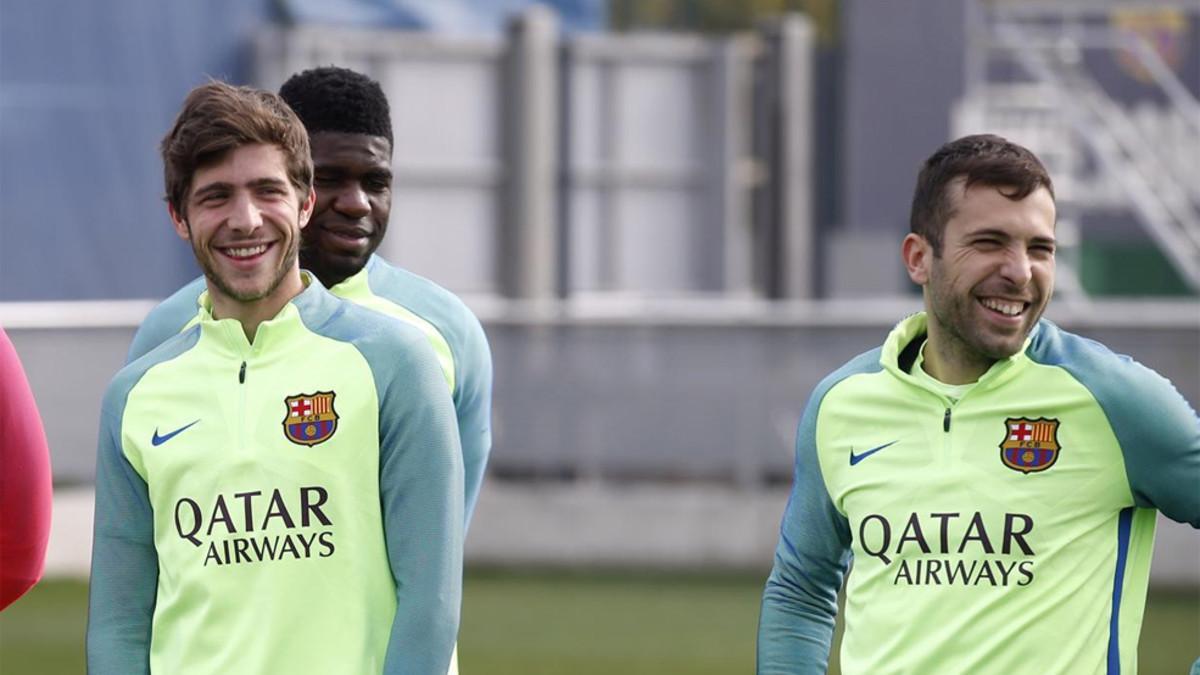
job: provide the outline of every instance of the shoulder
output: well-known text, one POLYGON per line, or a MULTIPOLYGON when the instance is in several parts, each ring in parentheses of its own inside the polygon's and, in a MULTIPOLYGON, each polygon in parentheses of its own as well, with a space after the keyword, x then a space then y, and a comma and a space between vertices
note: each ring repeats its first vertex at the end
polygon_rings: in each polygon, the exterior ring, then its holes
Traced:
POLYGON ((362 355, 378 381, 394 379, 401 373, 412 373, 412 369, 423 370, 432 369, 440 380, 440 372, 435 355, 423 333, 417 328, 381 313, 336 296, 321 288, 307 290, 298 304, 302 319, 309 330, 322 337, 351 345, 362 355))
POLYGON ((883 347, 878 347, 858 355, 822 379, 815 388, 810 399, 810 408, 815 408, 820 406, 831 391, 855 376, 878 373, 884 370, 881 362, 883 347))
POLYGON ((112 378, 103 397, 102 410, 105 415, 115 415, 118 422, 130 393, 145 377, 154 368, 177 358, 194 347, 199 340, 200 330, 197 325, 188 330, 174 333, 163 342, 126 365, 112 378))
POLYGON ((1116 353, 1101 343, 1063 330, 1048 320, 1041 320, 1026 352, 1031 361, 1043 365, 1062 368, 1094 397, 1111 421, 1146 419, 1164 420, 1164 416, 1178 417, 1180 421, 1191 421, 1196 417, 1194 412, 1168 379, 1126 355, 1116 353))
POLYGON ((395 266, 375 255, 368 271, 368 283, 373 293, 389 301, 402 306, 432 324, 452 343, 465 341, 477 331, 482 331, 479 321, 462 300, 453 293, 429 279, 395 266))
POLYGON ((1129 356, 1117 353, 1097 341, 1068 332, 1047 320, 1041 320, 1025 354, 1035 363, 1062 368, 1070 374, 1102 403, 1119 400, 1134 404, 1140 401, 1153 406, 1153 400, 1166 396, 1173 397, 1179 396, 1170 381, 1155 371, 1139 363, 1129 356))

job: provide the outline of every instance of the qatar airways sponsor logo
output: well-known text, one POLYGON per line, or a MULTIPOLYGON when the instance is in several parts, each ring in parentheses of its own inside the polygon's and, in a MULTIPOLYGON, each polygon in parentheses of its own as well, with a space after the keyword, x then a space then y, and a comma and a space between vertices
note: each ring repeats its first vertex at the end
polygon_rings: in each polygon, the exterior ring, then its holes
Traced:
POLYGON ((307 486, 287 491, 276 488, 267 492, 260 490, 221 494, 206 501, 186 496, 177 499, 174 510, 174 526, 180 538, 205 551, 202 566, 218 566, 331 557, 335 552, 333 523, 326 513, 330 499, 329 490, 320 486, 307 486))
POLYGON ((985 516, 977 511, 971 514, 957 512, 911 513, 902 519, 893 520, 884 515, 870 514, 859 521, 856 534, 861 551, 894 569, 893 584, 912 586, 990 586, 995 587, 1026 586, 1034 582, 1035 574, 1035 551, 1029 542, 1036 523, 1031 516, 1021 513, 1008 513, 985 516))

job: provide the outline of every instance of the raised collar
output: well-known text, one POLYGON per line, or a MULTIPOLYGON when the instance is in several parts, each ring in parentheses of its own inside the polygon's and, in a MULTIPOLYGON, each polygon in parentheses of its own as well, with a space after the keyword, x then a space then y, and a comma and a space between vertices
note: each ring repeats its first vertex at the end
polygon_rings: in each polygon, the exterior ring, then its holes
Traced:
POLYGON ((367 262, 359 272, 330 287, 330 291, 339 297, 348 298, 359 298, 371 295, 369 284, 369 276, 374 267, 379 263, 379 257, 372 253, 367 262))
POLYGON ((305 289, 287 302, 275 316, 259 325, 253 344, 247 339, 239 321, 231 318, 217 319, 213 317, 211 301, 207 289, 198 298, 199 310, 198 319, 202 333, 233 353, 243 357, 259 354, 293 334, 323 324, 331 318, 338 308, 340 302, 327 291, 316 277, 307 271, 300 270, 305 289))
MULTIPOLYGON (((900 321, 889 334, 882 348, 881 365, 895 376, 910 382, 925 389, 929 389, 926 383, 911 375, 908 369, 913 364, 910 355, 915 355, 911 348, 917 348, 927 337, 928 318, 926 312, 918 312, 900 321)), ((1043 320, 1039 320, 1017 353, 993 364, 978 380, 976 388, 989 389, 1001 385, 1014 377, 1028 365, 1029 361, 1026 351, 1030 343, 1042 328, 1043 320)))

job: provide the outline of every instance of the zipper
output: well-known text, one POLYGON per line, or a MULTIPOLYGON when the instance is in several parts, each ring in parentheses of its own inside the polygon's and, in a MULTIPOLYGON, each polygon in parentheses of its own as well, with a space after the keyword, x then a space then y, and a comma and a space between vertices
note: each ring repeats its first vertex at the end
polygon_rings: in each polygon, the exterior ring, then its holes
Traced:
POLYGON ((951 422, 951 407, 946 407, 944 414, 943 421, 943 429, 947 434, 950 430, 951 422))
POLYGON ((245 449, 245 431, 246 421, 245 421, 247 402, 247 387, 245 384, 247 365, 247 360, 242 360, 238 373, 239 391, 239 403, 237 416, 238 420, 237 429, 237 448, 239 451, 245 449))

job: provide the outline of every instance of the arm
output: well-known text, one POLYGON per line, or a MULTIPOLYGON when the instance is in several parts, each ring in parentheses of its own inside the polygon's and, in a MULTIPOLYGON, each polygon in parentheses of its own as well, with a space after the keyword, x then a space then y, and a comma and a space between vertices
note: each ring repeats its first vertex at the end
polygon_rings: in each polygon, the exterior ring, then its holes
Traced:
POLYGON ((1171 519, 1200 528, 1200 418, 1168 380, 1130 360, 1126 377, 1114 377, 1112 381, 1125 383, 1124 397, 1133 405, 1107 405, 1106 409, 1121 446, 1130 487, 1136 506, 1155 508, 1171 519))
POLYGON ((146 482, 133 467, 123 451, 121 440, 121 412, 126 392, 116 394, 110 385, 101 414, 101 427, 97 463, 95 519, 88 615, 87 642, 88 671, 96 675, 149 673, 149 656, 152 620, 157 590, 158 563, 153 534, 153 515, 146 482))
POLYGON ((478 321, 472 315, 460 354, 456 354, 457 370, 461 373, 459 386, 454 395, 455 408, 462 448, 464 471, 465 516, 468 526, 478 498, 491 448, 491 410, 493 371, 491 355, 485 334, 478 321))
POLYGON ((31 390, 16 352, 4 331, 0 329, 0 590, 0 610, 4 609, 30 589, 41 578, 51 522, 52 484, 49 451, 40 416, 31 390))
POLYGON ((837 594, 850 558, 850 534, 847 520, 832 504, 818 463, 816 439, 816 422, 821 396, 815 393, 802 418, 797 438, 794 484, 784 515, 773 567, 764 591, 758 636, 758 674, 826 673, 837 608, 837 594))
POLYGON ((380 396, 380 494, 389 563, 396 586, 397 609, 392 626, 384 668, 386 675, 446 673, 458 631, 461 600, 463 520, 463 465, 451 397, 433 354, 423 338, 413 341, 380 396))

